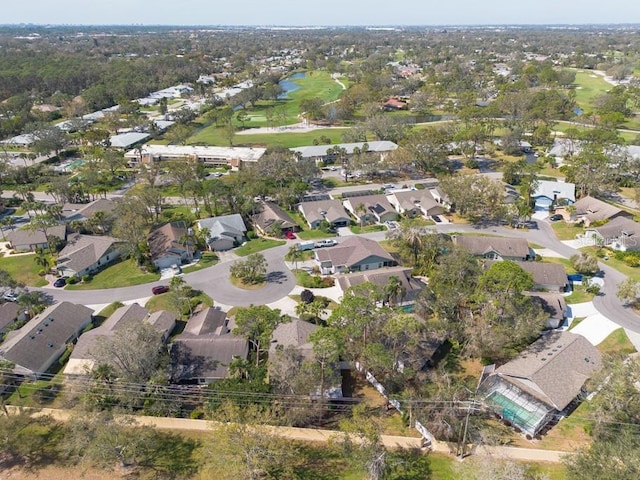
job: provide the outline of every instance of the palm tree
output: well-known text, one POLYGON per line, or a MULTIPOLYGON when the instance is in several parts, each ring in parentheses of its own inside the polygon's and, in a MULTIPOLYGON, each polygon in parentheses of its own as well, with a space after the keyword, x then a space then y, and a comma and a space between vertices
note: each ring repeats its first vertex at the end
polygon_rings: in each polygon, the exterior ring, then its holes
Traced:
POLYGON ((360 227, 360 233, 362 233, 363 224, 367 210, 364 204, 360 203, 356 206, 355 210, 357 215, 359 219, 360 227))
POLYGON ((395 306, 399 303, 401 303, 403 299, 406 294, 406 289, 397 276, 391 276, 388 281, 384 288, 385 295, 386 299, 390 306, 395 306))
POLYGON ((297 272, 298 268, 298 259, 299 259, 301 255, 301 251, 298 249, 297 245, 292 245, 289 249, 287 256, 294 264, 294 268, 297 272))

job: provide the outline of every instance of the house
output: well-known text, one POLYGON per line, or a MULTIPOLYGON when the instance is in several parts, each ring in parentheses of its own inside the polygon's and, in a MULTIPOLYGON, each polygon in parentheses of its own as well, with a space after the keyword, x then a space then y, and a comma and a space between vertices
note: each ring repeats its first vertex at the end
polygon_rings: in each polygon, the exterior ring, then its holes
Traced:
POLYGON ((615 250, 625 251, 630 250, 640 251, 640 223, 636 222, 629 218, 623 217, 617 217, 603 225, 596 227, 590 227, 586 229, 584 236, 592 240, 595 244, 609 247, 615 250))
POLYGON ((68 237, 66 245, 59 253, 56 263, 56 268, 59 274, 65 276, 81 276, 92 273, 100 269, 119 258, 120 254, 118 247, 119 240, 106 236, 100 236, 84 235, 76 233, 68 237))
POLYGON ((344 207, 348 211, 360 222, 364 224, 376 222, 382 223, 396 220, 398 216, 397 212, 393 207, 385 195, 380 194, 378 195, 371 195, 351 197, 343 202, 344 207))
POLYGON ((560 182, 543 180, 539 180, 533 193, 532 198, 535 202, 536 209, 548 209, 555 205, 572 205, 575 201, 575 184, 567 182, 560 182))
POLYGON ((275 202, 263 201, 258 207, 258 212, 251 219, 255 229, 263 235, 275 234, 278 235, 286 231, 295 231, 297 227, 296 222, 281 208, 275 202), (274 228, 277 230, 274 233, 274 228))
POLYGON ((210 307, 201 311, 189 319, 183 333, 176 337, 170 349, 171 361, 172 380, 177 383, 189 383, 204 384, 227 377, 230 363, 235 359, 246 359, 249 351, 248 341, 244 338, 232 334, 229 327, 229 321, 224 312, 217 308, 210 307))
POLYGON ((363 142, 322 145, 315 145, 298 147, 290 149, 300 160, 312 160, 318 163, 334 163, 338 157, 335 153, 336 149, 342 149, 348 158, 352 156, 356 151, 375 153, 379 155, 381 161, 385 159, 388 153, 397 149, 398 145, 390 141, 374 141, 370 142, 363 142))
POLYGON ((5 237, 10 244, 10 248, 19 252, 26 252, 49 248, 48 238, 55 237, 62 241, 66 240, 66 225, 57 225, 52 227, 47 228, 47 235, 41 230, 32 230, 25 228, 9 232, 5 237))
POLYGON ((404 292, 401 298, 397 299, 399 304, 404 306, 413 304, 419 292, 425 288, 425 284, 421 280, 412 277, 410 268, 397 266, 387 268, 363 272, 352 273, 341 275, 337 277, 337 285, 343 293, 349 288, 363 283, 368 282, 383 288, 387 285, 392 277, 397 277, 404 292))
POLYGON ((407 216, 411 218, 418 216, 430 217, 436 215, 440 215, 444 213, 444 209, 441 204, 436 201, 429 191, 425 190, 412 190, 408 191, 398 191, 386 197, 399 213, 407 216))
POLYGON ((514 262, 525 271, 531 274, 533 278, 534 286, 534 290, 543 290, 551 292, 565 292, 568 284, 567 274, 563 265, 554 263, 534 262, 526 262, 518 261, 514 262))
POLYGON ((313 346, 308 337, 314 332, 320 328, 319 326, 308 322, 293 318, 290 322, 280 323, 273 332, 269 349, 269 356, 273 355, 278 349, 292 347, 299 351, 307 360, 313 358, 313 346))
POLYGON ((394 97, 392 97, 385 101, 382 106, 382 109, 386 111, 394 111, 407 110, 408 106, 407 107, 407 103, 394 97))
POLYGON ((319 228, 324 219, 334 228, 345 227, 350 224, 350 218, 343 205, 339 200, 328 199, 330 200, 321 200, 305 202, 300 203, 298 207, 311 229, 319 228))
POLYGON ((429 188, 429 192, 436 201, 438 203, 442 205, 448 211, 450 210, 452 205, 450 200, 447 194, 439 187, 435 186, 436 187, 429 188))
POLYGON ((581 222, 587 227, 596 222, 604 222, 619 217, 627 217, 631 219, 632 215, 625 211, 606 202, 590 196, 584 196, 574 203, 574 211, 571 215, 571 219, 576 222, 581 222))
POLYGON ((266 148, 240 147, 191 146, 175 145, 154 145, 146 144, 138 149, 131 150, 125 153, 125 157, 132 164, 157 162, 165 160, 188 160, 201 162, 208 166, 219 167, 229 166, 235 170, 242 168, 245 164, 256 162, 265 154, 266 148))
POLYGON ((18 304, 14 302, 7 302, 0 305, 0 335, 4 334, 7 330, 7 328, 19 319, 20 316, 24 318, 24 314, 21 315, 20 308, 18 304))
POLYGON ((387 252, 376 242, 362 237, 352 236, 347 239, 336 246, 327 248, 319 249, 314 252, 316 261, 319 265, 322 274, 330 274, 348 272, 354 272, 372 270, 395 265, 396 263, 392 256, 387 252))
POLYGON ((130 326, 141 323, 146 323, 156 328, 161 334, 165 342, 176 325, 176 315, 170 312, 162 311, 150 313, 149 310, 135 303, 119 308, 112 313, 101 325, 94 329, 88 331, 81 335, 72 351, 64 371, 65 375, 85 375, 89 373, 95 364, 95 350, 101 339, 112 337, 130 326))
POLYGON ((63 207, 62 214, 65 222, 78 221, 85 221, 93 217, 96 213, 101 212, 108 215, 112 214, 116 207, 116 203, 112 200, 102 198, 86 204, 65 204, 63 207))
POLYGON ((564 297, 561 293, 541 292, 524 292, 524 295, 530 296, 534 303, 537 303, 548 316, 546 326, 547 328, 552 329, 558 328, 563 325, 567 318, 567 305, 564 297))
POLYGON ((494 237, 467 235, 452 235, 452 239, 453 243, 463 248, 473 255, 493 260, 498 260, 527 261, 534 257, 526 240, 520 238, 494 237))
POLYGON ((51 306, 32 319, 19 329, 10 333, 4 343, 0 345, 0 358, 15 363, 14 373, 31 376, 36 378, 45 373, 51 366, 65 351, 68 345, 76 339, 82 330, 91 323, 93 310, 87 307, 64 301, 51 306))
POLYGON ((247 229, 240 214, 233 214, 224 216, 212 217, 197 221, 198 227, 201 231, 206 229, 206 244, 211 251, 223 251, 228 250, 243 243, 247 229))
POLYGON ((140 132, 128 132, 109 137, 109 146, 113 148, 124 149, 130 148, 135 145, 143 142, 151 136, 149 134, 140 132))
POLYGON ((152 261, 155 266, 160 269, 169 268, 175 265, 179 265, 186 261, 190 261, 193 257, 194 250, 193 241, 188 238, 191 229, 187 229, 183 222, 173 222, 166 224, 150 233, 148 237, 148 242, 152 261))
POLYGON ((602 362, 600 353, 585 337, 566 331, 555 331, 546 334, 531 345, 516 358, 496 369, 483 380, 479 389, 486 403, 492 406, 495 412, 528 435, 535 436, 553 419, 566 410, 584 395, 584 383, 590 376, 601 368, 602 362))

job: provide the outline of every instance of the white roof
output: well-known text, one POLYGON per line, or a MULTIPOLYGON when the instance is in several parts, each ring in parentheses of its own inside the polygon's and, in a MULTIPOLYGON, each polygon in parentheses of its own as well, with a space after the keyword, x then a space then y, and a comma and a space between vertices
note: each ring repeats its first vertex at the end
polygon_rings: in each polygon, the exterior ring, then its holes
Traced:
POLYGON ((347 154, 352 154, 356 148, 362 149, 365 143, 368 145, 368 152, 384 152, 396 150, 398 145, 390 141, 373 141, 372 142, 345 143, 333 145, 315 145, 292 148, 289 150, 301 154, 303 158, 326 156, 329 149, 337 147, 345 149, 347 154))
MULTIPOLYGON (((238 159, 245 161, 254 162, 260 159, 267 149, 263 148, 237 147, 203 146, 162 145, 156 145, 144 144, 141 149, 142 155, 149 155, 153 157, 163 157, 186 158, 190 157, 205 158, 238 159)), ((125 158, 138 158, 140 152, 133 150, 125 154, 125 158)))
POLYGON ((110 137, 110 146, 117 148, 127 148, 134 144, 138 143, 147 139, 150 135, 146 133, 133 132, 124 133, 110 137))
POLYGON ((30 134, 21 134, 2 141, 2 143, 6 144, 23 145, 28 145, 32 144, 35 140, 34 135, 30 134))
POLYGON ((558 182, 542 180, 539 180, 536 190, 532 196, 535 197, 546 197, 552 199, 559 199, 563 198, 575 202, 575 184, 567 182, 558 182))

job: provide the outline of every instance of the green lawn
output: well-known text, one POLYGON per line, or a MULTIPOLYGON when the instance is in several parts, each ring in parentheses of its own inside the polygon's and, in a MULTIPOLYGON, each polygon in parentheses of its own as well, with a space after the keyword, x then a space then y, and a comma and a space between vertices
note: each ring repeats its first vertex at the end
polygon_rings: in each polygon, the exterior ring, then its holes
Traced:
MULTIPOLYGON (((314 141, 322 136, 330 138, 333 144, 342 142, 342 134, 349 128, 324 128, 306 132, 263 133, 235 135, 233 141, 233 146, 260 146, 290 148, 302 146, 312 145, 314 141)), ((218 127, 214 124, 206 127, 196 133, 187 140, 187 144, 192 145, 218 145, 227 146, 229 143, 222 128, 218 127)))
POLYGON ((622 356, 626 356, 636 352, 635 348, 628 338, 623 328, 619 328, 611 333, 606 339, 597 346, 598 350, 602 353, 615 354, 622 356))
POLYGON ((219 261, 218 256, 214 253, 210 252, 206 252, 202 254, 201 258, 196 265, 189 266, 182 269, 183 273, 188 273, 206 268, 214 265, 219 261))
POLYGON ((594 100, 599 96, 604 94, 613 87, 613 86, 605 81, 603 77, 587 70, 578 70, 576 73, 575 85, 576 103, 584 110, 592 110, 594 100))
MULTIPOLYGON (((176 314, 179 318, 181 317, 180 312, 177 311, 173 292, 168 292, 160 295, 155 295, 148 300, 145 306, 148 309, 152 312, 163 310, 170 311, 176 314)), ((213 306, 214 303, 212 298, 201 292, 191 298, 191 303, 193 308, 201 303, 206 306, 213 306)), ((183 314, 188 315, 188 309, 184 309, 186 310, 183 314)))
POLYGON ((559 240, 575 240, 577 234, 581 234, 584 233, 584 228, 581 226, 576 226, 562 221, 552 222, 551 225, 556 235, 559 240))
POLYGON ((297 232, 295 233, 300 239, 305 240, 311 240, 327 238, 331 237, 335 237, 335 233, 328 233, 318 229, 308 230, 297 232))
POLYGON ((90 282, 71 285, 65 287, 70 290, 85 290, 114 288, 144 284, 156 281, 161 277, 158 273, 145 273, 139 269, 134 260, 127 259, 110 266, 96 274, 90 282))
POLYGON ((39 287, 43 286, 47 284, 46 280, 37 273, 42 269, 34 262, 35 254, 31 255, 18 255, 12 256, 10 255, 0 258, 0 269, 7 271, 14 280, 25 285, 39 287))
POLYGON ((350 228, 351 230, 354 234, 367 233, 377 232, 386 230, 386 227, 382 225, 375 224, 373 225, 366 225, 362 227, 359 226, 361 225, 352 225, 350 228))
POLYGON ((254 239, 247 242, 243 245, 234 251, 238 256, 247 256, 251 254, 256 253, 268 249, 286 244, 286 241, 282 240, 278 240, 265 238, 257 238, 259 239, 254 239))
MULTIPOLYGON (((628 265, 622 261, 615 258, 613 252, 610 252, 608 260, 600 259, 598 260, 619 271, 625 275, 634 279, 640 281, 640 268, 636 267, 632 267, 628 265)), ((594 254, 599 250, 599 247, 586 247, 579 249, 583 252, 586 252, 594 254)))
POLYGON ((593 294, 587 292, 585 287, 581 285, 574 285, 572 293, 565 297, 566 304, 574 304, 588 302, 593 300, 594 296, 593 294))

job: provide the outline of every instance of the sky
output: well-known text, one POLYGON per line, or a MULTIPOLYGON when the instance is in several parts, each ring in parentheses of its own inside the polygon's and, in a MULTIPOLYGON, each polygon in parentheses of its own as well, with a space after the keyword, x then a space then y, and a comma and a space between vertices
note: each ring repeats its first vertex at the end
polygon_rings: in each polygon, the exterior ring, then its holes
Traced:
POLYGON ((375 0, 235 0, 4 0, 0 16, 0 24, 31 23, 35 24, 132 25, 306 25, 485 25, 508 24, 591 24, 640 22, 640 0, 375 0))

